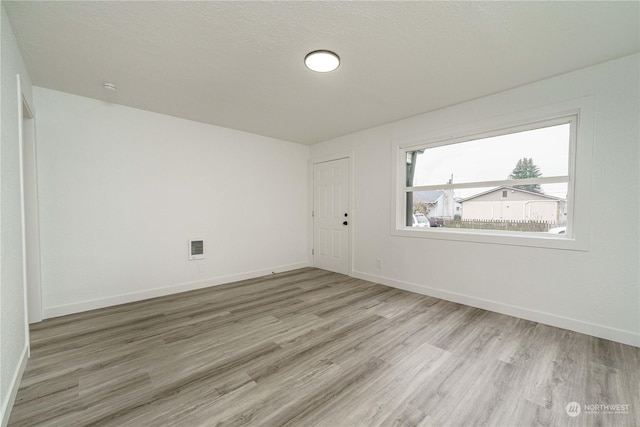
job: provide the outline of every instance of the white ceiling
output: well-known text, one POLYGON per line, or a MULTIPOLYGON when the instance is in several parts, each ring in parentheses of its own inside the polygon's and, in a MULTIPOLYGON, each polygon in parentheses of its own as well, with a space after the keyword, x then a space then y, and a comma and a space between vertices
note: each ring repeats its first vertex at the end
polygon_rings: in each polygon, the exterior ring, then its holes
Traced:
POLYGON ((35 85, 134 107, 300 143, 309 144, 451 105, 640 51, 640 2, 279 2, 180 2, 136 1, 114 2, 81 1, 69 2, 3 1, 17 38, 26 66, 35 85), (323 74, 308 71, 303 64, 304 55, 315 49, 331 49, 340 55, 343 63, 336 72, 323 74), (103 82, 115 82, 119 90, 114 94, 104 90, 103 82))

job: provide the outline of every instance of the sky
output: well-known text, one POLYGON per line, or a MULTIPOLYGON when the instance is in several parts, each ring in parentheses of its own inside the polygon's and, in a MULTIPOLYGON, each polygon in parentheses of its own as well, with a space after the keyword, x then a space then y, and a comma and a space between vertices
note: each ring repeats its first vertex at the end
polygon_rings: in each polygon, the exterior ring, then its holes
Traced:
MULTIPOLYGON (((524 157, 531 158, 541 171, 543 177, 562 176, 568 175, 569 157, 570 123, 505 135, 427 149, 424 153, 418 155, 414 180, 415 186, 446 184, 453 175, 453 183, 463 183, 500 180, 507 179, 519 160, 524 157)), ((566 198, 567 183, 542 185, 543 192, 552 196, 566 198)), ((489 188, 455 189, 456 196, 464 198, 488 190, 489 188)))

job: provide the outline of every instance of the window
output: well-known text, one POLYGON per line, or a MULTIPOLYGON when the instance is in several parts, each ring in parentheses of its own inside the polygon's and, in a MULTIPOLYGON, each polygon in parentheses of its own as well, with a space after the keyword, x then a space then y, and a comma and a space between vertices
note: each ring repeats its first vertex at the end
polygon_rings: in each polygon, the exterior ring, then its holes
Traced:
MULTIPOLYGON (((574 204, 578 169, 584 174, 589 172, 591 148, 589 142, 592 135, 592 116, 580 121, 582 108, 561 114, 548 115, 541 120, 508 120, 506 126, 495 119, 496 126, 483 131, 467 132, 462 128, 458 137, 453 131, 445 138, 435 138, 419 143, 396 144, 397 152, 396 174, 398 178, 396 216, 392 234, 405 236, 583 250, 587 250, 588 212, 590 189, 587 182, 582 190, 581 207, 585 212, 577 216, 579 208, 574 204), (419 212, 427 216, 442 219, 438 227, 420 228, 414 226, 413 215, 419 212), (580 168, 576 168, 577 136, 580 128, 584 137, 583 147, 580 152, 584 157, 580 168), (580 243, 575 239, 580 234, 580 243)), ((589 105, 582 101, 585 111, 589 112, 589 105)))

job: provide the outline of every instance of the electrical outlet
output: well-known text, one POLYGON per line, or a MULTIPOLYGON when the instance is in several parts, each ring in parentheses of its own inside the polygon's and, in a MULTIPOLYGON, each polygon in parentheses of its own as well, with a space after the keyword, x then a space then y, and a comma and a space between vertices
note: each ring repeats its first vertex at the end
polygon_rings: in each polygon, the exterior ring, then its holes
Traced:
POLYGON ((381 261, 382 260, 378 259, 376 261, 376 268, 381 269, 382 267, 381 261))

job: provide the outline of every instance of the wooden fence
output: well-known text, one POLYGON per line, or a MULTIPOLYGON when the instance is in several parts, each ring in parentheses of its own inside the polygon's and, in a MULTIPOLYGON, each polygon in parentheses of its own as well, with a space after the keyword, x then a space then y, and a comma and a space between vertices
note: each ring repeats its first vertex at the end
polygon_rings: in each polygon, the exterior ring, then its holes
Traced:
POLYGON ((444 226, 448 228, 478 229, 499 230, 530 232, 547 232, 549 229, 559 225, 550 221, 513 220, 481 220, 467 219, 465 220, 446 220, 444 226))

